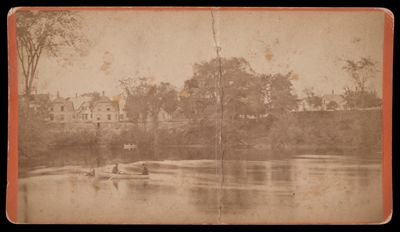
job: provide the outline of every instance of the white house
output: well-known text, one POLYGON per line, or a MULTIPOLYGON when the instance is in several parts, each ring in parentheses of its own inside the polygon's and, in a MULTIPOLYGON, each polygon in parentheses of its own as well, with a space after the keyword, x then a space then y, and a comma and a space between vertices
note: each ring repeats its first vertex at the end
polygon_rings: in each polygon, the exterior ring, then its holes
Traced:
POLYGON ((93 121, 94 122, 98 123, 99 122, 115 122, 119 121, 119 109, 118 102, 112 101, 107 97, 104 94, 104 90, 103 93, 101 97, 93 103, 92 111, 93 121))

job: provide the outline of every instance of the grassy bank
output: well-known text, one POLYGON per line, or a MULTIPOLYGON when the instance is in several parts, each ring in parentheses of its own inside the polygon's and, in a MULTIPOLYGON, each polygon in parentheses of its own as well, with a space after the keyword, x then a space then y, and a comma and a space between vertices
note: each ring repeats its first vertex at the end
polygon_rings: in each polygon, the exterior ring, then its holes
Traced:
MULTIPOLYGON (((96 124, 88 123, 60 124, 34 124, 30 127, 25 127, 20 134, 19 155, 21 166, 74 164, 93 165, 100 163, 145 160, 170 159, 216 159, 216 132, 215 123, 207 122, 182 124, 178 127, 167 126, 157 128, 149 127, 145 130, 142 126, 131 123, 102 123, 99 128, 96 124), (123 144, 134 143, 138 147, 133 151, 123 150, 123 144)), ((286 155, 297 152, 308 151, 322 153, 349 151, 363 151, 372 152, 381 150, 381 128, 382 122, 381 111, 377 110, 369 111, 342 111, 300 112, 290 113, 276 117, 270 117, 258 119, 249 119, 232 122, 225 121, 223 129, 224 156, 231 159, 251 159, 262 160, 263 156, 268 157, 275 154, 286 155)))

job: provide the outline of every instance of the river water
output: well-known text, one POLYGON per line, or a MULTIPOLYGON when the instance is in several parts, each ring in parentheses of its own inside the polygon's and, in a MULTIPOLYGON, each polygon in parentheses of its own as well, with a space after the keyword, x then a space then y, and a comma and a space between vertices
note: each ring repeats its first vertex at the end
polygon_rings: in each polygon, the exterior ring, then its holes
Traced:
MULTIPOLYGON (((319 155, 306 153, 283 158, 273 158, 263 161, 249 161, 227 160, 223 162, 212 160, 182 160, 146 161, 150 174, 149 179, 120 180, 116 179, 102 179, 82 175, 88 167, 68 166, 36 169, 29 174, 19 179, 18 212, 17 222, 22 223, 121 223, 213 224, 224 223, 230 224, 303 223, 318 223, 377 222, 383 220, 381 154, 364 156, 360 154, 356 155, 319 155)), ((120 170, 129 171, 140 168, 141 162, 120 164, 120 170)), ((112 169, 109 164, 102 169, 112 169)))

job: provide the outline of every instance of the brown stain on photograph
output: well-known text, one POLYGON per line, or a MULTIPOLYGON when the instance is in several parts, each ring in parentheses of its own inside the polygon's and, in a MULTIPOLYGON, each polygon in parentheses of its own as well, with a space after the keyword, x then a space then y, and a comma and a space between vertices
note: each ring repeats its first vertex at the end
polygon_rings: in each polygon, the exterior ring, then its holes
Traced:
POLYGON ((268 46, 266 49, 265 47, 264 56, 267 61, 271 61, 272 60, 274 55, 273 54, 270 48, 268 46))

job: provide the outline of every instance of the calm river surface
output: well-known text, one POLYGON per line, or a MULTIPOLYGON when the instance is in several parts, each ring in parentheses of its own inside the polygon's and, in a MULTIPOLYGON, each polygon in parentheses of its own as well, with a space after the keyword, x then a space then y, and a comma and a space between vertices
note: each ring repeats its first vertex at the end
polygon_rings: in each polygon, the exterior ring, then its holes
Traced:
MULTIPOLYGON (((272 159, 265 161, 240 161, 226 160, 223 164, 223 180, 220 174, 221 162, 212 160, 152 161, 146 162, 150 173, 150 178, 143 180, 124 180, 100 179, 83 175, 89 169, 78 166, 68 166, 60 168, 42 168, 32 171, 28 177, 19 178, 18 222, 23 223, 200 223, 209 224, 226 223, 230 224, 243 223, 279 223, 336 222, 340 223, 351 222, 372 222, 381 221, 383 213, 382 192, 381 155, 369 156, 301 154, 287 158, 272 159)), ((141 166, 141 162, 120 165, 120 169, 129 171, 141 166)), ((112 166, 106 166, 102 168, 111 170, 112 166)))

